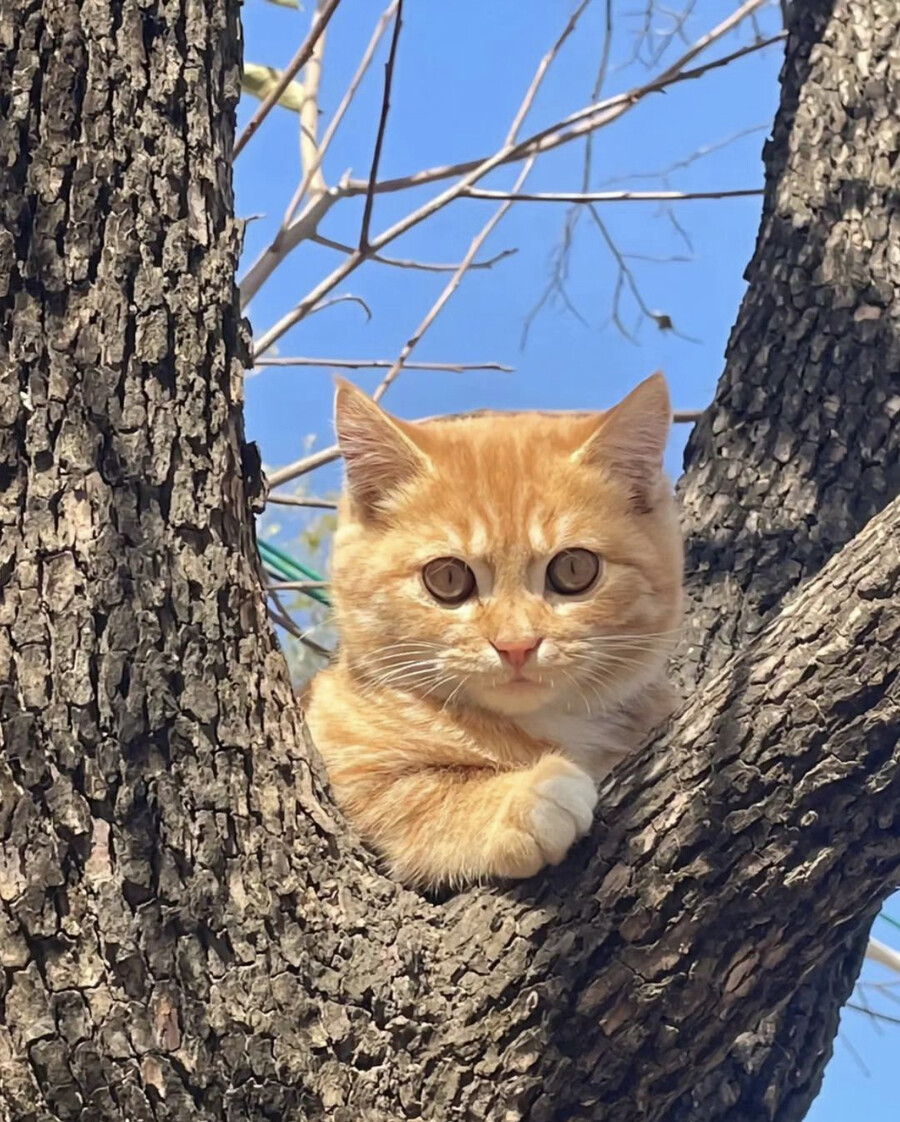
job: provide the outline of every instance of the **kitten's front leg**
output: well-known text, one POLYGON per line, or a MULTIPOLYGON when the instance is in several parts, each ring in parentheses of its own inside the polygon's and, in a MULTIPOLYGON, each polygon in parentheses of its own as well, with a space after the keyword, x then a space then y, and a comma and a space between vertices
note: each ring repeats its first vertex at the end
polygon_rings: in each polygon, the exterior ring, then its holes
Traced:
POLYGON ((387 858, 396 876, 405 881, 422 885, 459 884, 490 878, 523 878, 532 876, 547 864, 559 864, 575 841, 589 831, 597 798, 594 784, 587 773, 559 755, 546 754, 527 770, 495 771, 473 767, 434 767, 388 779, 383 772, 374 783, 352 769, 332 768, 331 775, 337 798, 365 838, 387 858))
POLYGON ((586 772, 561 756, 546 755, 533 767, 519 774, 519 789, 512 794, 506 813, 497 817, 491 841, 498 875, 515 878, 530 877, 546 864, 559 865, 575 841, 589 833, 597 800, 595 784, 586 772))

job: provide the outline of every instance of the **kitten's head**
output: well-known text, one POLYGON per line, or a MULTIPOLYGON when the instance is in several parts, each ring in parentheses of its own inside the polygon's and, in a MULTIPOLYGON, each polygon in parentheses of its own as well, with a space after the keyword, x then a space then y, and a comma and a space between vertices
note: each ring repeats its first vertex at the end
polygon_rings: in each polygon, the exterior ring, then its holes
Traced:
POLYGON ((664 378, 658 374, 645 381, 615 408, 600 414, 490 413, 412 423, 393 418, 349 382, 338 383, 335 424, 347 471, 334 546, 332 584, 343 655, 354 673, 369 682, 512 715, 546 709, 596 712, 622 699, 656 675, 674 644, 681 613, 682 551, 674 500, 661 466, 672 411, 664 378))

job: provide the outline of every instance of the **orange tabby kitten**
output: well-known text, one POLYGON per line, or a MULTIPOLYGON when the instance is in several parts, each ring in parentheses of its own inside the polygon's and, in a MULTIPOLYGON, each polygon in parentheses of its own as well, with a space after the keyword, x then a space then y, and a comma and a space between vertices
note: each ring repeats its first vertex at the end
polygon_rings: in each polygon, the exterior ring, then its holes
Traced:
POLYGON ((665 380, 656 373, 613 409, 601 414, 492 413, 411 423, 393 418, 348 382, 338 383, 335 424, 347 471, 334 546, 331 584, 340 636, 340 656, 313 683, 306 717, 342 808, 399 878, 420 885, 456 884, 488 877, 528 877, 547 864, 556 864, 591 826, 596 782, 668 715, 673 705, 664 672, 681 617, 682 549, 673 497, 661 467, 672 412, 665 380))

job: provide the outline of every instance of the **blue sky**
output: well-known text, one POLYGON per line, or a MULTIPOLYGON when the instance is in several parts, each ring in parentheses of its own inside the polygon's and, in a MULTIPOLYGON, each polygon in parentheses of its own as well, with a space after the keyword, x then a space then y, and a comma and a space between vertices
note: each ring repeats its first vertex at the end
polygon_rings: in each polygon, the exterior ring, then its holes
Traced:
MULTIPOLYGON (((631 271, 647 309, 669 316, 680 334, 659 331, 626 294, 620 310, 635 339, 626 339, 610 321, 618 269, 586 212, 577 223, 566 290, 581 319, 553 301, 534 319, 525 348, 520 345, 526 319, 546 286, 567 208, 555 203, 517 203, 498 226, 480 256, 518 250, 491 270, 471 271, 415 351, 416 359, 443 362, 501 362, 515 367, 515 373, 402 373, 384 400, 386 406, 405 418, 477 408, 604 408, 658 367, 668 375, 676 408, 702 408, 713 396, 727 339, 745 287, 743 274, 756 238, 761 200, 754 198, 673 203, 680 233, 658 203, 606 203, 599 212, 631 271)), ((557 0, 406 0, 380 177, 491 154, 501 144, 541 57, 562 29, 574 5, 557 0)), ((727 190, 762 186, 761 148, 777 105, 781 49, 778 45, 740 59, 731 66, 649 97, 595 137, 591 189, 727 190)), ((308 317, 278 342, 278 354, 392 360, 440 292, 448 277, 368 263, 336 290, 365 298, 373 318, 349 301, 308 317)), ((325 369, 269 369, 247 379, 247 428, 271 468, 333 443, 331 374, 325 369)), ((823 1092, 808 1117, 815 1122, 844 1122, 851 1109, 874 1122, 893 1117, 897 1105, 891 1061, 900 1041, 900 1028, 877 1029, 865 1015, 847 1011, 823 1092), (871 1075, 864 1075, 852 1049, 860 1054, 871 1075)), ((244 265, 268 242, 299 179, 298 121, 295 114, 276 108, 236 163, 237 212, 255 218, 246 229, 244 265)), ((594 0, 548 76, 524 128, 528 134, 588 104, 603 42, 603 4, 594 0)), ((638 59, 633 58, 641 25, 638 0, 613 0, 614 30, 604 97, 642 83, 685 49, 669 17, 656 16, 638 59), (669 38, 662 64, 647 68, 648 57, 669 38)), ((384 5, 378 0, 344 0, 328 30, 320 95, 321 129, 331 117, 384 5)), ((360 179, 368 173, 380 107, 387 37, 324 162, 326 180, 335 184, 348 169, 360 179)), ((463 199, 395 242, 387 253, 430 261, 457 262, 497 203, 463 199)), ((342 257, 330 249, 305 244, 283 264, 252 302, 248 313, 258 336, 301 299, 342 257)), ((248 0, 244 8, 245 58, 251 62, 283 67, 308 28, 308 13, 248 0)), ((584 151, 578 142, 541 157, 527 185, 531 191, 580 190, 584 151)), ((377 197, 371 229, 376 234, 442 188, 444 184, 377 197)), ((363 202, 352 199, 334 206, 320 232, 335 241, 357 242, 363 202)), ((681 31, 689 44, 737 7, 722 0, 697 0, 681 31)), ((266 526, 289 549, 304 523, 304 515, 281 508, 266 526)), ((752 42, 754 30, 747 22, 696 60, 702 62, 752 42)), ((303 483, 311 495, 336 488, 340 469, 331 466, 303 483)), ((676 427, 668 457, 670 472, 678 475, 687 426, 676 427)), ((494 172, 482 186, 509 188, 518 168, 494 172)), ((777 4, 758 15, 763 35, 778 30, 777 4)), ((900 933, 881 921, 877 934, 900 947, 900 933)), ((886 1012, 900 1012, 882 991, 871 1003, 886 1012)), ((380 375, 362 372, 353 379, 372 391, 380 375)), ((244 124, 258 103, 244 99, 238 121, 244 124)))

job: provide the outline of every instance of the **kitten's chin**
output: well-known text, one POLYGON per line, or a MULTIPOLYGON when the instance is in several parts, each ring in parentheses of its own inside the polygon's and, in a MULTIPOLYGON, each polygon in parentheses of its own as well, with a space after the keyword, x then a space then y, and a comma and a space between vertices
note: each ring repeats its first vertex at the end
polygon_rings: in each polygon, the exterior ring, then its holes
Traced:
POLYGON ((513 680, 508 682, 489 686, 470 688, 469 693, 473 700, 483 708, 507 716, 512 716, 532 713, 545 707, 554 696, 554 691, 549 687, 540 683, 524 680, 513 680))

